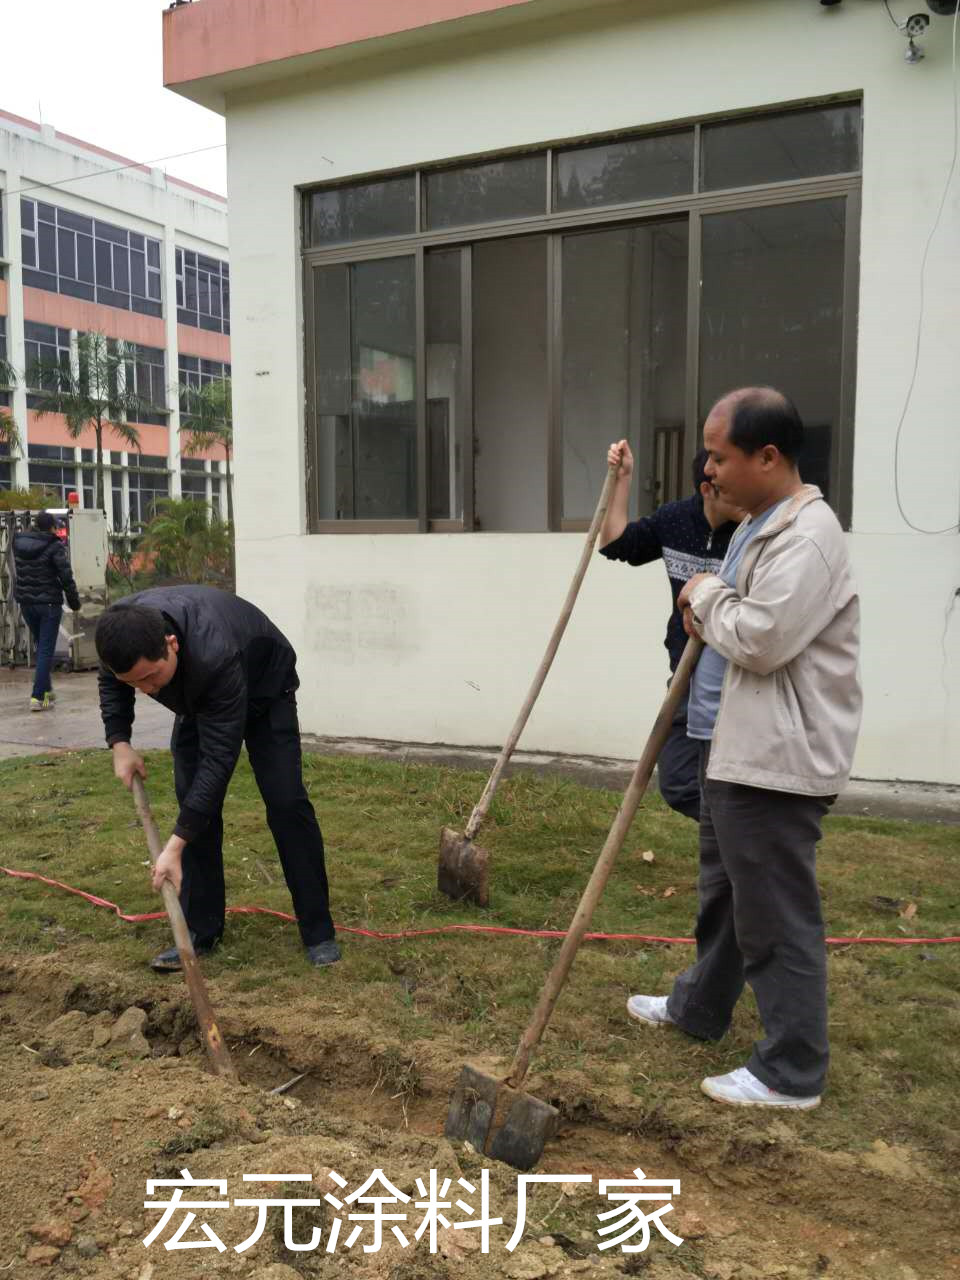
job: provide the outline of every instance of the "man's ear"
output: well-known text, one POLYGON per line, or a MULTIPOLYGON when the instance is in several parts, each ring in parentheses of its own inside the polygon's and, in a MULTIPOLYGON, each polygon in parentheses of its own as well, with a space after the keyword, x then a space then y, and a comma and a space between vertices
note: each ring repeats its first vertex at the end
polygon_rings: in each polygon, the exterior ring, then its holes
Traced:
POLYGON ((168 647, 168 651, 171 651, 175 654, 179 652, 179 641, 177 635, 166 635, 165 638, 168 647))

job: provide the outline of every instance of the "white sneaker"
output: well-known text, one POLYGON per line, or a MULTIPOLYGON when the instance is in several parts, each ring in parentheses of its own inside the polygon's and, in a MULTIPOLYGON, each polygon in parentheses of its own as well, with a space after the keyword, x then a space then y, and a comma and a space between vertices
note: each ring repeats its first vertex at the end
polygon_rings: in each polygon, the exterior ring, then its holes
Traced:
POLYGON ((644 1024, 652 1026, 659 1026, 673 1023, 667 1012, 668 998, 638 994, 630 997, 627 1002, 627 1010, 630 1017, 644 1024))
POLYGON ((765 1106, 806 1110, 815 1108, 820 1104, 821 1096, 801 1097, 782 1094, 767 1087, 746 1068, 742 1067, 722 1076, 705 1078, 701 1083, 701 1089, 707 1096, 716 1101, 736 1106, 765 1106))

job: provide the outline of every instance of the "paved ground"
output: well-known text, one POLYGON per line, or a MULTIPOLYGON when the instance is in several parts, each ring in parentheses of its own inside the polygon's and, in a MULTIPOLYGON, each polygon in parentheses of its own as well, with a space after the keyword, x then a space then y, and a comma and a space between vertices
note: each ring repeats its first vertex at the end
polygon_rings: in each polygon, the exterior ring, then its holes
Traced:
MULTIPOLYGON (((94 672, 56 676, 58 700, 55 709, 42 713, 29 712, 31 673, 21 669, 0 672, 0 758, 104 746, 94 672)), ((960 788, 897 782, 877 782, 854 780, 835 806, 838 813, 919 820, 960 825, 960 788)), ((496 753, 490 750, 392 742, 338 739, 304 735, 304 748, 329 754, 365 755, 484 770, 490 768, 496 753)), ((569 777, 585 784, 619 790, 624 788, 633 763, 616 760, 517 752, 514 767, 569 777)), ((157 703, 137 695, 134 744, 141 749, 168 747, 173 716, 157 703)))

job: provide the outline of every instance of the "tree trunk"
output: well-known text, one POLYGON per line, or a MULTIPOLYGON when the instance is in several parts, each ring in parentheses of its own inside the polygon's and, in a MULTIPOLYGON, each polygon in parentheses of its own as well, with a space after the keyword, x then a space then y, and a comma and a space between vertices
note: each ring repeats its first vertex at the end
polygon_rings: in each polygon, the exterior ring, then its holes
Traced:
POLYGON ((96 462, 95 509, 99 509, 106 513, 105 502, 105 491, 102 440, 102 421, 98 418, 95 422, 96 452, 96 462))

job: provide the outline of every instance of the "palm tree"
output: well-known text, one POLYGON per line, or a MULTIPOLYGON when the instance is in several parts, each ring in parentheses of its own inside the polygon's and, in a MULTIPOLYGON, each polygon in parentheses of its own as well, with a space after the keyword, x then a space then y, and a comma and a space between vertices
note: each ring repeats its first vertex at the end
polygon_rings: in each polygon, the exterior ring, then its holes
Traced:
POLYGON ((200 388, 184 385, 179 386, 181 409, 180 432, 189 434, 189 439, 183 444, 183 452, 188 456, 203 453, 218 446, 224 451, 228 517, 229 524, 233 524, 232 482, 231 469, 232 445, 232 386, 230 377, 205 382, 200 388))
MULTIPOLYGON (((22 444, 17 424, 14 418, 4 407, 0 407, 0 443, 7 444, 11 457, 18 455, 22 452, 22 444)), ((7 360, 0 358, 0 387, 10 389, 16 386, 17 376, 13 367, 7 360)))
POLYGON ((156 510, 144 532, 138 550, 152 558, 156 572, 188 582, 224 581, 231 573, 232 541, 229 529, 220 522, 212 519, 205 502, 191 499, 162 499, 156 503, 156 510))
POLYGON ((157 413, 156 406, 149 405, 127 385, 128 358, 122 343, 109 341, 102 333, 92 332, 79 335, 77 367, 51 359, 42 359, 33 363, 28 373, 28 384, 38 398, 35 408, 37 414, 59 413, 63 415, 69 435, 76 440, 92 427, 96 443, 96 475, 95 506, 104 510, 106 490, 103 457, 103 432, 108 428, 127 445, 140 450, 139 432, 127 419, 139 417, 144 412, 157 413))

